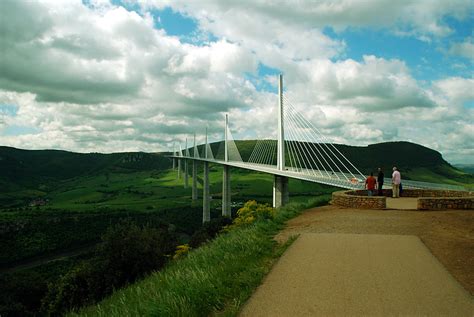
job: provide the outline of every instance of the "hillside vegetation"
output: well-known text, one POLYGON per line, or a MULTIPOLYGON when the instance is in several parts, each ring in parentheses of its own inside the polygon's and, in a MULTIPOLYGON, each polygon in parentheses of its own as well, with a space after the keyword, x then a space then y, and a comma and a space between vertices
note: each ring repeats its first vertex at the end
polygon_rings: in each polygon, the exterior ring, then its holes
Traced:
MULTIPOLYGON (((171 167, 171 160, 163 154, 138 152, 105 154, 94 153, 84 154, 53 150, 23 150, 7 147, 0 147, 0 204, 5 207, 6 202, 22 201, 27 197, 44 195, 59 186, 63 182, 87 176, 93 178, 101 175, 107 180, 111 174, 121 174, 134 173, 142 171, 158 171, 171 167), (7 197, 1 195, 7 193, 7 197)), ((474 185, 474 176, 451 165, 443 159, 440 153, 420 145, 408 142, 387 142, 360 147, 336 144, 336 148, 350 160, 365 175, 381 166, 386 174, 390 173, 392 167, 397 165, 405 179, 463 185, 474 185)), ((235 141, 244 162, 248 160, 256 144, 256 140, 235 141)), ((223 142, 214 142, 209 145, 216 158, 223 158, 223 142)), ((197 149, 202 156, 204 148, 200 145, 197 149)), ((193 155, 192 148, 189 154, 193 155)))
MULTIPOLYGON (((28 188, 21 191, 24 196, 19 196, 17 192, 0 192, 0 196, 5 203, 0 206, 0 308, 0 315, 34 316, 43 304, 43 309, 54 311, 61 308, 62 289, 70 287, 67 281, 76 281, 80 283, 86 273, 104 275, 98 269, 109 272, 109 280, 115 280, 107 266, 94 264, 95 249, 108 229, 126 220, 138 226, 167 227, 175 236, 177 243, 194 245, 199 241, 208 239, 208 233, 202 231, 202 200, 191 201, 191 188, 183 188, 183 177, 177 180, 177 171, 169 169, 147 168, 144 163, 142 168, 123 168, 120 162, 108 164, 106 169, 96 169, 79 176, 67 179, 49 179, 47 185, 30 182, 23 183, 28 188), (46 205, 30 206, 31 200, 39 196, 45 199, 46 205)), ((232 169, 232 193, 233 213, 246 200, 255 199, 261 202, 270 202, 272 198, 272 176, 239 169, 232 169)), ((330 193, 335 189, 327 186, 290 179, 292 201, 305 201, 312 197, 330 193)), ((211 219, 216 219, 220 213, 222 182, 222 166, 210 164, 211 193, 213 197, 211 204, 211 219)), ((95 284, 87 277, 88 285, 98 290, 94 298, 99 298, 118 285, 113 283, 108 286, 95 284)), ((14 185, 23 189, 21 180, 14 185)), ((203 182, 198 175, 198 185, 203 182)), ((157 160, 161 159, 159 155, 153 155, 157 160)), ((202 176, 202 165, 198 173, 202 176)), ((63 169, 69 168, 63 164, 63 169)))
MULTIPOLYGON (((378 167, 382 167, 385 172, 386 176, 390 175, 392 167, 395 166, 401 171, 404 179, 430 182, 474 186, 474 175, 466 172, 453 166, 443 159, 442 155, 438 152, 429 148, 414 143, 401 141, 399 142, 389 142, 374 144, 366 146, 353 146, 338 144, 334 146, 359 169, 363 173, 368 175, 371 172, 376 173, 378 167)), ((248 160, 256 144, 255 140, 247 141, 236 141, 236 144, 244 161, 248 160)), ((214 153, 222 153, 222 142, 217 142, 210 145, 214 153)), ((311 162, 306 162, 307 166, 311 166, 311 162)), ((312 154, 307 153, 309 158, 312 154)), ((286 163, 289 164, 288 158, 286 163)))
POLYGON ((275 211, 272 217, 258 217, 252 222, 233 228, 202 247, 191 251, 188 256, 173 262, 162 271, 154 273, 145 279, 116 292, 100 303, 71 314, 73 316, 235 316, 270 269, 274 262, 285 250, 292 241, 284 245, 278 245, 273 237, 283 226, 286 220, 293 218, 307 208, 326 204, 331 196, 320 196, 314 200, 301 204, 292 203, 275 211))

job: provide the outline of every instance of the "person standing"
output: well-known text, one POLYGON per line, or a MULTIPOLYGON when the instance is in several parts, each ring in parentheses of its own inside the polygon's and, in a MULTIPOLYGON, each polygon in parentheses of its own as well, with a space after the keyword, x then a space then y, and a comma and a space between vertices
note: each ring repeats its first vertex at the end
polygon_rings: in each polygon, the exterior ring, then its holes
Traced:
POLYGON ((379 196, 383 196, 383 190, 384 178, 384 174, 381 168, 379 166, 378 171, 377 182, 378 194, 379 196))
POLYGON ((368 196, 373 196, 373 195, 375 192, 376 184, 376 180, 374 176, 373 178, 373 174, 371 171, 370 176, 367 177, 365 182, 365 186, 368 192, 368 196))
POLYGON ((399 196, 399 192, 401 180, 401 175, 397 168, 398 167, 393 167, 392 180, 392 197, 394 198, 398 198, 399 196))

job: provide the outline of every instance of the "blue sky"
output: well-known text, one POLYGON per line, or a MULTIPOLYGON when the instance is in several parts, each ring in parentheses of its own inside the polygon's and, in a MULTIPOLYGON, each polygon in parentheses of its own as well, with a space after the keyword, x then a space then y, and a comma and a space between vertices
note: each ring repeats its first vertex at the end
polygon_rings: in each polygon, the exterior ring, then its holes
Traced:
POLYGON ((46 2, 19 0, 4 4, 1 13, 6 26, 0 44, 5 49, 0 65, 0 144, 26 148, 57 148, 79 152, 150 151, 169 150, 174 142, 182 142, 208 125, 211 139, 220 139, 223 114, 228 113, 237 138, 272 137, 274 120, 271 115, 277 90, 275 77, 282 72, 288 98, 333 142, 357 145, 364 145, 381 142, 407 140, 438 150, 449 162, 474 163, 474 77, 474 9, 471 0, 423 0, 415 1, 371 0, 360 1, 324 0, 315 2, 287 1, 276 4, 271 1, 199 1, 69 0, 46 2))
MULTIPOLYGON (((347 48, 343 55, 334 57, 334 61, 350 58, 361 62, 364 55, 373 55, 387 59, 398 59, 404 61, 412 69, 414 77, 419 80, 434 80, 450 76, 461 76, 472 75, 472 59, 464 56, 453 56, 448 53, 450 44, 463 42, 467 37, 473 36, 474 28, 472 16, 464 21, 460 21, 451 17, 446 17, 442 19, 453 31, 449 36, 431 41, 423 40, 415 37, 396 35, 388 28, 351 27, 343 31, 335 31, 330 27, 323 28, 323 32, 331 38, 346 42, 347 48), (461 69, 454 67, 460 64, 466 64, 465 68, 461 69)), ((166 31, 168 35, 180 37, 184 43, 190 41, 190 36, 200 33, 198 22, 194 19, 170 8, 170 6, 160 10, 157 9, 150 11, 156 22, 155 27, 166 31)), ((261 78, 267 75, 275 75, 279 70, 260 63, 257 76, 249 76, 250 79, 261 78)), ((209 42, 199 39, 192 42, 197 45, 205 45, 209 42)), ((131 10, 140 13, 140 6, 126 6, 131 10)), ((268 87, 269 91, 273 89, 268 87)))

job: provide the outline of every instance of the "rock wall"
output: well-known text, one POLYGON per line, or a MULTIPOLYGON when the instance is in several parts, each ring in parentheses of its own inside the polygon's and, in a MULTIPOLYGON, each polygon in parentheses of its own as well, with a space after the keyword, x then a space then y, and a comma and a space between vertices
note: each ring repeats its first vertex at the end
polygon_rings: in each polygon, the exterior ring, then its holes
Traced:
MULTIPOLYGON (((404 197, 474 197, 474 192, 462 191, 443 190, 425 189, 413 189, 403 189, 401 196, 404 197)), ((391 195, 392 191, 387 189, 387 194, 391 195)))
POLYGON ((333 192, 332 197, 332 203, 340 206, 347 207, 367 209, 382 209, 386 208, 386 197, 382 196, 367 196, 367 190, 358 190, 356 191, 343 191, 333 192))
MULTIPOLYGON (((474 210, 474 193, 465 191, 432 190, 428 189, 404 189, 401 197, 414 197, 418 198, 417 203, 417 210, 428 210, 469 209, 474 210)), ((391 197, 392 193, 391 189, 384 189, 383 192, 384 196, 368 196, 366 190, 337 191, 332 194, 332 203, 339 206, 366 209, 382 209, 386 208, 386 197, 391 197)))
POLYGON ((419 197, 417 203, 417 210, 436 210, 457 209, 474 209, 474 197, 419 197))

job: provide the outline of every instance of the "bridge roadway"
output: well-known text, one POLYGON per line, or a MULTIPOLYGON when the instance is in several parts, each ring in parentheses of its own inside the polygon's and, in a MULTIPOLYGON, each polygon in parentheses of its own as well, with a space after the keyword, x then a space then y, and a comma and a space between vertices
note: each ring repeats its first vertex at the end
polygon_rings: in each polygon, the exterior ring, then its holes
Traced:
MULTIPOLYGON (((346 173, 335 172, 325 176, 329 173, 324 170, 298 169, 288 167, 284 170, 280 170, 274 165, 270 165, 237 161, 228 161, 193 157, 187 156, 170 156, 171 158, 192 160, 217 164, 234 167, 286 177, 333 186, 348 189, 365 189, 365 180, 360 176, 355 179, 353 175, 346 173)), ((422 189, 441 189, 464 190, 463 186, 458 186, 445 184, 424 182, 408 180, 402 180, 403 186, 405 188, 422 189)), ((391 180, 389 177, 384 179, 385 188, 390 188, 391 180)))

